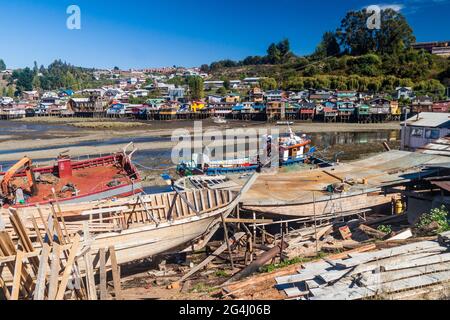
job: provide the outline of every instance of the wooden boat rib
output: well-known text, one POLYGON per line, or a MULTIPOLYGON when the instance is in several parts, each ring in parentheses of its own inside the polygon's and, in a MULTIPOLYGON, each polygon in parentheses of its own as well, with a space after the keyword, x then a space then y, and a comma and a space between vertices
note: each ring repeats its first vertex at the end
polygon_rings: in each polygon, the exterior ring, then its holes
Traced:
MULTIPOLYGON (((14 209, 10 208, 10 216, 19 217, 29 234, 37 249, 42 246, 37 239, 49 238, 46 230, 50 230, 48 220, 58 221, 61 232, 54 231, 60 240, 65 239, 65 231, 72 236, 78 233, 83 235, 81 252, 89 248, 90 253, 96 255, 101 248, 115 247, 118 263, 122 264, 154 256, 166 252, 185 248, 206 234, 221 221, 222 216, 227 217, 238 204, 242 196, 250 187, 257 178, 254 174, 239 192, 227 190, 194 190, 180 193, 176 192, 119 199, 115 201, 101 201, 88 203, 45 206, 14 209), (59 218, 64 217, 64 222, 59 218)), ((16 238, 21 236, 14 233, 10 219, 5 219, 6 227, 16 238)))

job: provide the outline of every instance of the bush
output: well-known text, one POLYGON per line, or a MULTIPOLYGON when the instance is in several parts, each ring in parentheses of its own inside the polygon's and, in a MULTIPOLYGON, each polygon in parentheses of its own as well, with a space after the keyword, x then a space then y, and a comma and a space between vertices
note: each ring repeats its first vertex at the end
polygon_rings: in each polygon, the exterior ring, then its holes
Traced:
POLYGON ((376 229, 379 231, 389 235, 390 234, 393 232, 392 227, 390 226, 381 225, 376 229))
POLYGON ((448 212, 447 207, 443 206, 440 208, 436 208, 432 210, 431 211, 431 212, 422 216, 416 226, 420 229, 420 228, 424 228, 435 222, 439 227, 439 228, 436 233, 441 233, 443 232, 450 231, 450 227, 448 217, 448 212))

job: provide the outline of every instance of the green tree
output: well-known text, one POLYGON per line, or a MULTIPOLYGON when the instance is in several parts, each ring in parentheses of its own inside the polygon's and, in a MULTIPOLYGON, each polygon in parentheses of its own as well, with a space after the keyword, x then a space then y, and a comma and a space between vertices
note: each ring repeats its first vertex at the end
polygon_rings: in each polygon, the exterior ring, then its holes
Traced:
POLYGON ((14 90, 13 86, 9 86, 7 87, 6 96, 13 98, 14 96, 14 90))
POLYGON ((204 96, 204 86, 203 79, 197 76, 193 76, 188 78, 188 84, 189 86, 191 99, 195 100, 199 100, 203 98, 204 96))
POLYGON ((341 50, 335 33, 331 32, 325 32, 323 35, 322 40, 318 46, 313 56, 316 58, 322 58, 334 56, 338 56, 339 55, 341 50))
POLYGON ((37 91, 41 90, 41 84, 40 77, 36 74, 35 74, 32 81, 32 86, 34 90, 39 90, 37 91))
POLYGON ((395 10, 389 8, 381 11, 381 26, 380 30, 367 28, 367 22, 372 13, 364 9, 360 11, 352 11, 347 13, 336 33, 341 45, 350 53, 354 55, 359 55, 371 52, 377 52, 382 54, 387 53, 387 54, 394 53, 407 47, 415 41, 412 29, 403 15, 395 10))
POLYGON ((0 71, 2 71, 6 70, 6 65, 3 59, 0 59, 0 71))
POLYGON ((228 79, 224 80, 224 84, 223 84, 225 89, 228 90, 230 90, 231 86, 230 81, 231 80, 228 79))
POLYGON ((24 91, 31 91, 33 88, 32 81, 33 83, 34 74, 32 70, 30 68, 26 67, 25 69, 18 70, 14 70, 12 76, 12 78, 17 80, 16 82, 16 86, 17 94, 19 94, 24 91))
POLYGON ((259 81, 261 89, 265 91, 268 90, 274 90, 278 88, 278 84, 276 80, 273 78, 267 77, 269 78, 263 78, 259 81))
POLYGON ((279 64, 281 61, 281 53, 279 49, 275 43, 272 43, 269 47, 267 51, 267 54, 269 63, 274 64, 279 64))

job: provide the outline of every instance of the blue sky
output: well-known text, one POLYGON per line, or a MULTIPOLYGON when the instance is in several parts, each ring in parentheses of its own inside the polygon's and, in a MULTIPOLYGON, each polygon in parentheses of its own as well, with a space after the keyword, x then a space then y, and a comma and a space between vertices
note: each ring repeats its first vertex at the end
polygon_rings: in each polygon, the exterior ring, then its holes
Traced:
POLYGON ((226 58, 241 59, 249 55, 264 55, 268 45, 285 37, 290 38, 293 51, 297 54, 307 54, 313 51, 325 31, 335 30, 347 11, 360 9, 369 5, 393 6, 405 14, 414 31, 418 41, 450 40, 450 29, 447 24, 450 13, 450 0, 369 0, 365 1, 349 0, 308 1, 304 0, 151 0, 144 1, 88 0, 42 0, 38 1, 18 0, 10 1, 0 0, 0 56, 10 68, 32 66, 33 61, 46 65, 59 58, 75 65, 110 68, 116 65, 124 69, 178 65, 194 66, 226 58), (67 6, 77 4, 81 10, 81 30, 70 30, 66 28, 67 6))

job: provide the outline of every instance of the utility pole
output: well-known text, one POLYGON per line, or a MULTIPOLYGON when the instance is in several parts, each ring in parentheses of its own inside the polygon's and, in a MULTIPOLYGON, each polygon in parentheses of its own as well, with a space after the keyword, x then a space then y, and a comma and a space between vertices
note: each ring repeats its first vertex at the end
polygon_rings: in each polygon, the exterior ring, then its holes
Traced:
POLYGON ((405 111, 405 117, 404 126, 402 132, 401 150, 403 151, 405 150, 407 134, 407 127, 408 113, 408 109, 406 106, 405 111))

